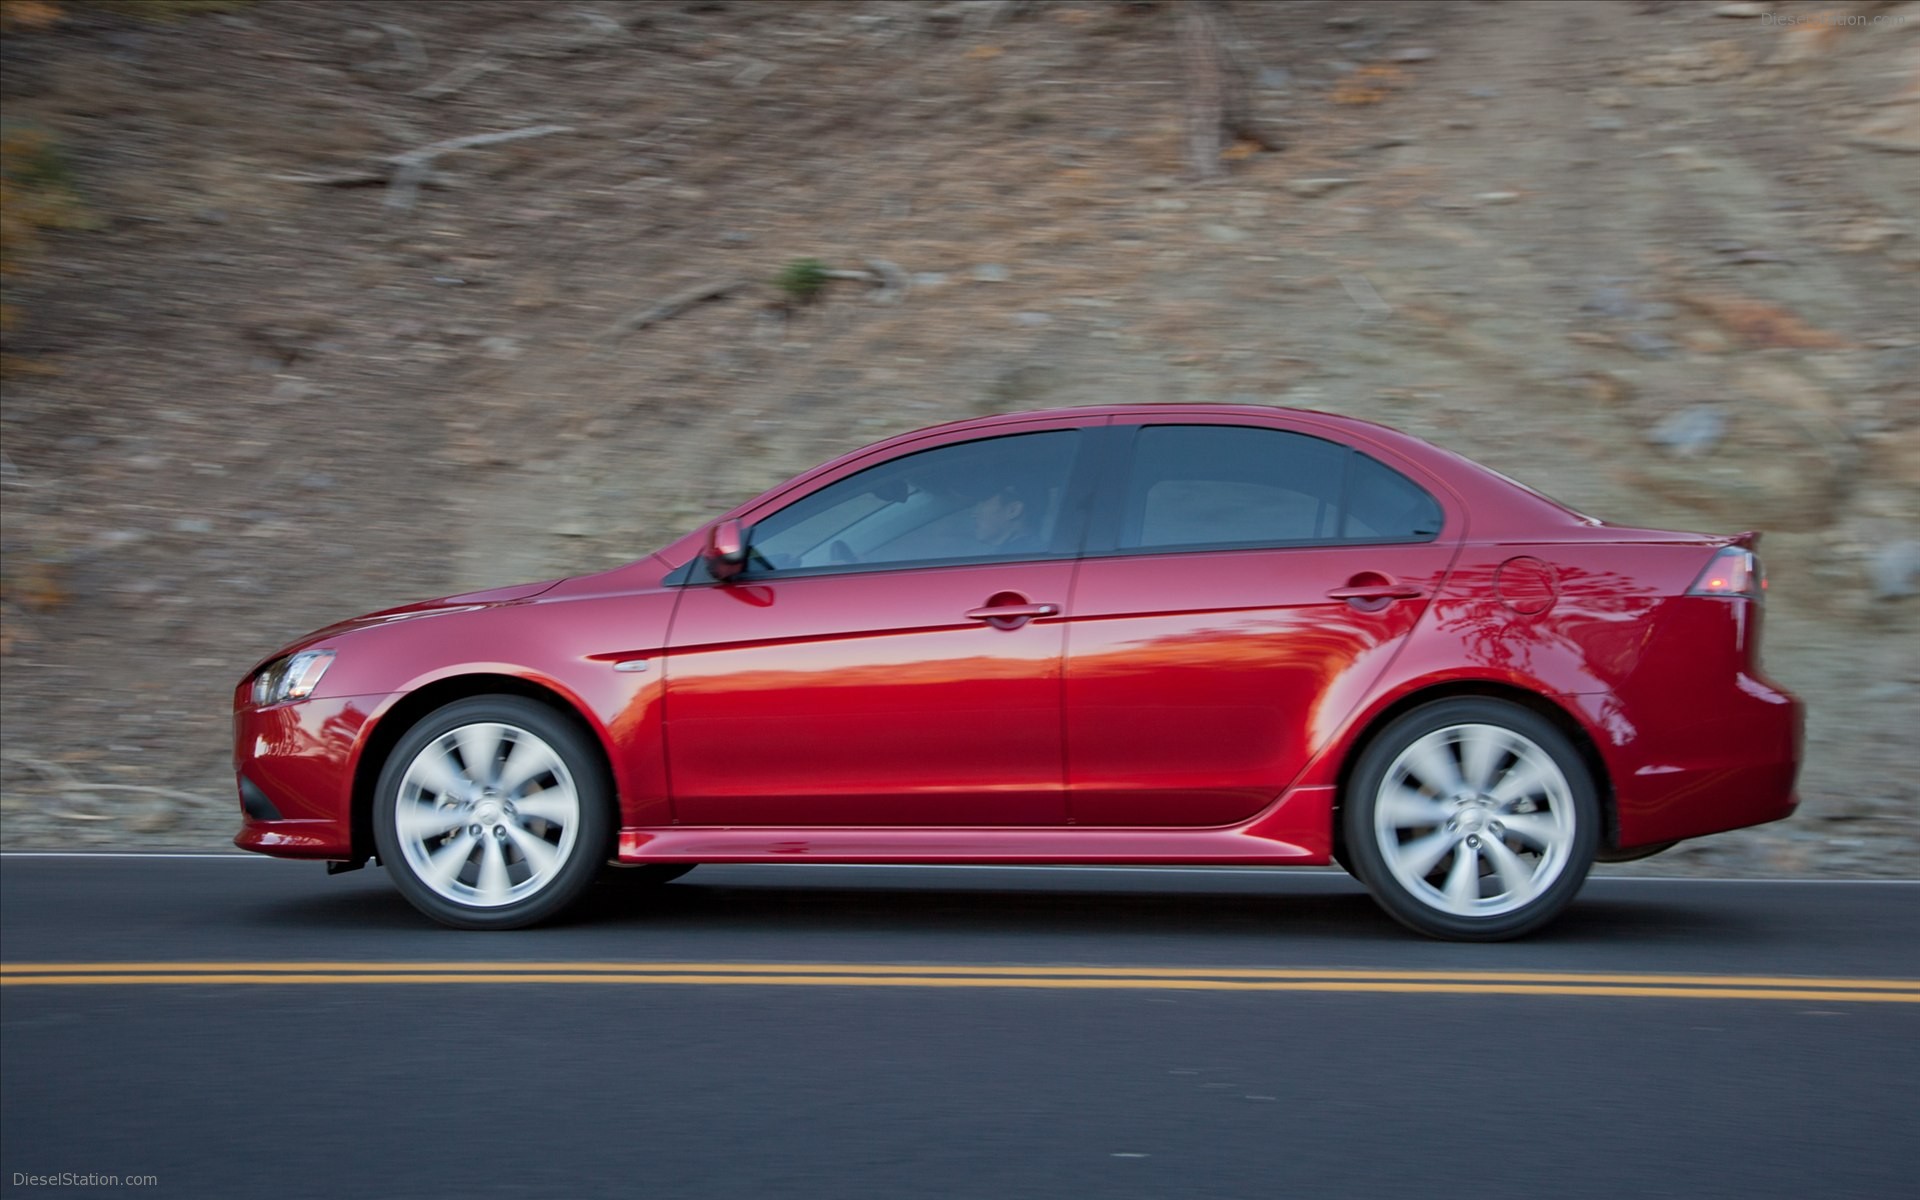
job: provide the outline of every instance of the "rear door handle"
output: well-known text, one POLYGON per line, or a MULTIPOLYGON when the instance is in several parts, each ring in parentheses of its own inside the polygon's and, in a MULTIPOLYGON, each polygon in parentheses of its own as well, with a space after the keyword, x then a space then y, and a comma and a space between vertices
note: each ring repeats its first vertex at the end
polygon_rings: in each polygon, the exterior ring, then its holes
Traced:
POLYGON ((1330 598, 1344 600, 1387 600, 1420 598, 1424 593, 1422 589, 1410 584, 1383 583, 1374 585, 1350 586, 1331 589, 1327 594, 1330 598))
POLYGON ((1022 620, 1056 615, 1060 608, 1052 603, 1027 604, 991 605, 969 610, 964 614, 966 618, 979 621, 1022 620))

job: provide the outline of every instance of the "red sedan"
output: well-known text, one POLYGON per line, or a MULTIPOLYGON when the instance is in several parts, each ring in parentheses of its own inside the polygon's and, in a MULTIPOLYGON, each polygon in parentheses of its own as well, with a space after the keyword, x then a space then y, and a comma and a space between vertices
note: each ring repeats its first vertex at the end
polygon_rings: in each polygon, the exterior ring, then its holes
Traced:
POLYGON ((1794 811, 1803 709, 1757 665, 1764 585, 1751 534, 1720 536, 1619 527, 1584 516, 1452 453, 1378 425, 1322 413, 1235 406, 1122 406, 988 417, 895 437, 802 474, 648 557, 605 573, 454 596, 351 620, 298 639, 253 670, 234 694, 241 848, 353 868, 376 856, 411 902, 446 925, 519 927, 560 913, 610 859, 664 881, 706 862, 1345 865, 1399 921, 1432 936, 1497 940, 1537 929, 1568 905, 1594 862, 1644 857, 1678 840, 1779 819, 1794 811))

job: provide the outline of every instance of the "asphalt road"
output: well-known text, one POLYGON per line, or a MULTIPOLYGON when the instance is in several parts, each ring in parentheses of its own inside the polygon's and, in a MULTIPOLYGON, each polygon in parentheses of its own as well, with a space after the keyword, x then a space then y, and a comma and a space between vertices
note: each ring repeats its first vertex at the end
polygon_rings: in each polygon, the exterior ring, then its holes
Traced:
POLYGON ((318 867, 245 858, 4 858, 0 877, 0 1195, 847 1197, 1475 1196, 1907 1197, 1919 1175, 1920 884, 1594 880, 1558 925, 1526 942, 1481 947, 1426 942, 1390 923, 1345 876, 1315 872, 706 867, 657 892, 611 881, 567 925, 507 935, 446 932, 413 913, 376 869, 330 879, 318 867), (148 1187, 51 1187, 60 1174, 156 1178, 148 1187))

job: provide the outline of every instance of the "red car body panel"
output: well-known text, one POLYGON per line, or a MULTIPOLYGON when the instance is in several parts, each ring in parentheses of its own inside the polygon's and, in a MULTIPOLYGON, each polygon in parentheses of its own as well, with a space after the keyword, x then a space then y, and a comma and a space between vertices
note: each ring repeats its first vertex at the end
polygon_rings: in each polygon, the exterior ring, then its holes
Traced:
POLYGON ((1044 616, 1004 630, 962 615, 995 599, 1065 606, 1075 564, 1069 561, 965 566, 878 575, 828 575, 759 584, 684 588, 668 646, 666 746, 676 816, 681 823, 712 825, 1065 825, 1066 817, 1060 737, 1060 672, 1064 624, 1044 616))
POLYGON ((1446 574, 1456 546, 1437 543, 1407 546, 1356 546, 1087 559, 1082 565, 1073 595, 1066 682, 1067 759, 1071 810, 1075 824, 1093 826, 1215 826, 1246 820, 1271 803, 1341 727, 1394 657, 1446 574), (1422 594, 1365 611, 1327 593, 1369 573, 1409 584, 1422 594))
POLYGON ((1583 517, 1453 454, 1387 428, 1336 416, 1243 406, 1131 406, 990 418, 906 434, 822 465, 720 517, 751 523, 842 477, 902 453, 1004 433, 1151 423, 1248 425, 1310 434, 1356 447, 1423 485, 1445 509, 1444 529, 1430 542, 1148 554, 839 574, 725 584, 671 578, 700 554, 708 525, 641 561, 600 575, 468 594, 343 622, 282 649, 333 648, 338 654, 314 698, 258 708, 245 681, 235 693, 236 771, 272 801, 280 819, 247 815, 237 845, 286 857, 360 860, 372 850, 354 817, 399 729, 448 689, 509 686, 542 694, 573 713, 604 747, 620 804, 619 858, 626 861, 1317 863, 1329 860, 1342 775, 1375 727, 1409 703, 1452 688, 1524 696, 1584 734, 1611 793, 1610 845, 1625 849, 1773 820, 1792 812, 1804 717, 1798 702, 1759 672, 1757 600, 1686 594, 1713 553, 1737 538, 1615 527, 1583 517), (964 615, 996 598, 1058 605, 1060 611, 1016 623, 986 623, 964 615), (1380 578, 1417 593, 1385 602, 1336 599, 1327 592, 1380 578))

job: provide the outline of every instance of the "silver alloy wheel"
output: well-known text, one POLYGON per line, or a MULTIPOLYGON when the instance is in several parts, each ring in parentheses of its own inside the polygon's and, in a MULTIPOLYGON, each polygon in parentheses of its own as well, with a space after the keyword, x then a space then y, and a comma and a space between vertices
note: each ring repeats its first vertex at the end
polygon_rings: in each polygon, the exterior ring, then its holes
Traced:
POLYGON ((512 724, 485 722, 458 726, 433 740, 414 757, 401 780, 392 822, 411 873, 442 898, 467 907, 496 908, 528 898, 549 885, 572 856, 581 825, 581 795, 562 757, 540 736, 512 724))
POLYGON ((1543 895, 1566 868, 1576 840, 1577 817, 1571 784, 1552 756, 1528 737, 1509 728, 1490 724, 1456 724, 1434 730, 1414 741, 1393 760, 1381 780, 1373 813, 1373 831, 1386 866, 1405 893, 1434 910, 1462 917, 1486 917, 1513 912, 1543 895))

